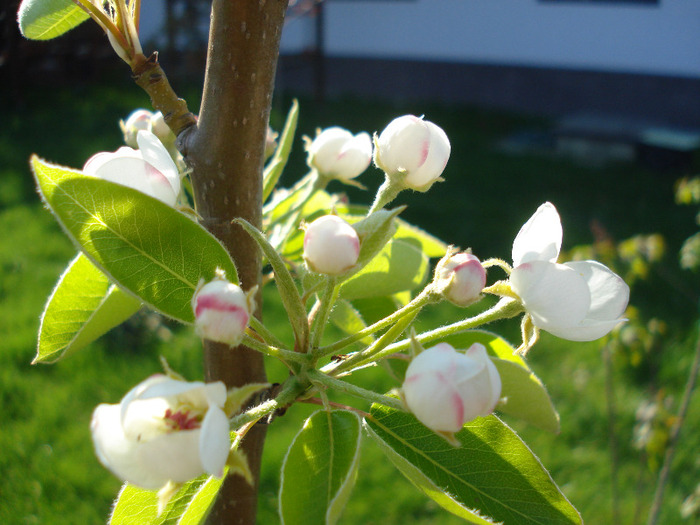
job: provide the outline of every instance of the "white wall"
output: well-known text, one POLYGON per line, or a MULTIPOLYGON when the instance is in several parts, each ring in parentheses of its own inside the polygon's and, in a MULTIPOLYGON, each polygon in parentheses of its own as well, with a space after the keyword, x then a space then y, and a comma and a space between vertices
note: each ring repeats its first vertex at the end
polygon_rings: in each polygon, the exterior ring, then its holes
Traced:
MULTIPOLYGON (((573 68, 700 77, 700 0, 661 0, 659 5, 598 4, 583 2, 542 2, 538 0, 454 0, 364 1, 330 0, 325 5, 326 51, 329 56, 342 56, 439 60, 573 68)), ((309 19, 292 19, 283 32, 283 53, 297 53, 313 44, 313 21, 309 19)))

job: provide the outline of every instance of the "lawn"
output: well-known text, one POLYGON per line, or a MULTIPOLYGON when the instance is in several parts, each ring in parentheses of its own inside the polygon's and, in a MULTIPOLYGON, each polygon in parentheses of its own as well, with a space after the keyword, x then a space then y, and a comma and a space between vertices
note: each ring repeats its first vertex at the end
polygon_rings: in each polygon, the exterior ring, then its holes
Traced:
MULTIPOLYGON (((25 91, 20 99, 0 98, 0 163, 0 336, 0 389, 3 423, 0 433, 0 495, 0 523, 103 523, 119 484, 93 457, 88 425, 93 407, 100 402, 117 402, 130 387, 159 369, 159 355, 166 356, 171 366, 191 379, 201 378, 200 343, 189 331, 144 312, 76 355, 54 365, 31 365, 41 309, 57 278, 75 251, 37 198, 26 161, 32 152, 58 163, 79 168, 92 153, 120 147, 118 120, 148 101, 136 87, 126 84, 115 87, 88 85, 25 91)), ((619 496, 623 524, 644 522, 656 474, 631 443, 637 405, 661 392, 677 406, 692 356, 698 288, 698 276, 678 269, 676 254, 682 241, 695 231, 694 210, 673 204, 673 181, 686 173, 658 173, 633 164, 616 164, 593 168, 545 152, 511 155, 496 147, 503 138, 524 130, 548 131, 553 123, 542 119, 465 107, 355 100, 328 101, 323 107, 302 99, 299 133, 313 135, 315 128, 339 124, 356 132, 381 130, 393 117, 407 113, 421 114, 445 128, 454 149, 442 182, 425 194, 402 195, 399 200, 410 206, 402 216, 452 243, 471 248, 482 259, 494 256, 509 260, 511 243, 520 226, 543 201, 553 201, 563 218, 565 248, 592 242, 591 224, 595 221, 614 239, 621 240, 638 233, 663 233, 668 255, 642 286, 636 287, 631 301, 645 319, 659 317, 670 325, 658 349, 633 367, 619 356, 614 360, 619 496)), ((589 524, 610 524, 610 459, 604 371, 600 343, 571 344, 545 334, 528 359, 549 390, 562 418, 562 432, 555 436, 510 420, 589 524)), ((348 524, 460 523, 413 489, 371 442, 365 441, 358 484, 341 521, 348 524)), ((661 523, 678 523, 681 501, 695 490, 700 468, 695 452, 699 447, 700 406, 695 396, 666 494, 661 523)), ((259 524, 277 523, 276 498, 281 458, 309 407, 297 405, 271 425, 263 468, 259 524)), ((280 333, 287 333, 285 314, 276 301, 274 290, 265 290, 265 321, 280 333)), ((429 308, 420 324, 426 328, 465 316, 460 309, 445 306, 429 308)), ((396 386, 380 368, 363 371, 356 381, 388 389, 396 386)), ((300 139, 283 182, 289 184, 305 172, 300 139)), ((278 127, 291 99, 286 94, 277 96, 273 124, 278 127)), ((372 168, 360 180, 373 191, 380 184, 379 171, 372 168)), ((494 326, 516 343, 517 325, 494 326)), ((368 204, 373 194, 352 189, 350 197, 368 204)), ((196 90, 185 88, 191 107, 196 107, 196 90)), ((280 370, 271 365, 271 380, 282 378, 280 370)))

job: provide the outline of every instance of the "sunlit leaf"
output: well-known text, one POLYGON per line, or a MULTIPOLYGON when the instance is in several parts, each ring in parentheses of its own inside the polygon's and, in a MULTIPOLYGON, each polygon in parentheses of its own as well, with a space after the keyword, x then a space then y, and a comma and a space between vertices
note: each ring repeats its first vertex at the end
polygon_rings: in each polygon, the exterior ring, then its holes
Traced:
POLYGON ((158 516, 158 498, 157 491, 146 490, 129 484, 124 484, 115 502, 109 521, 109 525, 197 525, 204 522, 223 482, 223 478, 209 477, 203 476, 184 484, 170 500, 162 513, 158 516))
POLYGON ((355 481, 358 463, 361 433, 360 419, 354 412, 336 410, 334 411, 317 411, 308 418, 290 446, 282 466, 282 476, 279 503, 282 523, 289 525, 316 525, 336 523, 348 499, 355 481))
POLYGON ((278 146, 272 158, 269 162, 263 174, 263 202, 265 202, 271 193, 278 181, 287 163, 291 151, 297 125, 299 110, 298 100, 294 100, 287 117, 284 128, 280 137, 278 146))
POLYGON ((130 188, 85 175, 77 171, 47 163, 34 156, 31 163, 42 196, 67 234, 95 265, 115 283, 141 299, 147 304, 166 315, 184 322, 192 322, 194 318, 190 302, 200 279, 212 280, 218 268, 224 271, 228 280, 237 284, 237 271, 228 253, 218 240, 196 222, 160 201, 130 188))
POLYGON ((457 449, 424 426, 410 414, 373 403, 370 417, 365 420, 365 427, 386 455, 409 480, 429 497, 450 512, 472 523, 481 524, 489 523, 554 525, 561 524, 582 524, 581 517, 557 486, 536 457, 512 430, 496 417, 479 418, 467 424, 456 436, 462 445, 457 449))
POLYGON ((400 240, 392 239, 367 266, 342 284, 340 291, 341 296, 348 300, 379 296, 388 296, 402 291, 416 289, 425 282, 429 274, 429 259, 424 253, 411 244, 400 240))
POLYGON ((49 40, 61 35, 80 24, 89 18, 88 14, 71 0, 22 0, 18 14, 18 20, 21 33, 25 38, 36 40, 49 40))
MULTIPOLYGON (((360 313, 347 301, 341 299, 335 304, 330 316, 330 321, 341 330, 347 334, 352 335, 364 329, 367 325, 364 321, 360 313)), ((371 334, 359 340, 366 345, 372 344, 374 340, 371 334)))
POLYGON ((86 256, 81 253, 70 264, 59 280, 48 301, 41 319, 38 347, 34 362, 53 362, 82 348, 130 317, 140 309, 141 302, 112 284, 104 273, 95 267, 86 256))

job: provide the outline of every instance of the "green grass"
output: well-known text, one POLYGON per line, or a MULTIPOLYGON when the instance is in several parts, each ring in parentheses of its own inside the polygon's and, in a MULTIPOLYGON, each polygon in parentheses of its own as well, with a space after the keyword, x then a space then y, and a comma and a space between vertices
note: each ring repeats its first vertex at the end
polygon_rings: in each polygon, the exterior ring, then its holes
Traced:
MULTIPOLYGON (((30 365, 42 306, 74 250, 35 194, 26 159, 33 151, 57 163, 78 167, 94 152, 121 146, 117 120, 148 100, 135 86, 116 87, 92 86, 26 92, 19 107, 4 97, 0 104, 3 125, 0 131, 0 330, 0 393, 2 422, 0 433, 0 523, 103 523, 119 484, 94 458, 89 435, 90 414, 98 402, 117 402, 132 385, 159 370, 158 355, 163 354, 174 368, 194 380, 202 376, 198 341, 188 330, 166 325, 159 338, 146 327, 149 320, 142 314, 81 352, 55 365, 30 365)), ((481 257, 510 258, 510 245, 520 226, 545 199, 556 203, 564 221, 565 247, 591 242, 590 223, 596 219, 616 240, 641 232, 662 232, 667 238, 669 254, 659 273, 632 296, 645 314, 674 322, 661 354, 650 357, 643 372, 616 367, 620 469, 620 501, 625 523, 631 523, 640 493, 645 514, 655 479, 630 444, 636 406, 659 387, 678 401, 690 360, 694 334, 689 329, 696 307, 671 282, 697 296, 697 277, 679 272, 674 258, 681 241, 695 230, 693 211, 673 205, 672 182, 681 173, 658 174, 625 163, 598 170, 548 155, 510 156, 493 147, 502 137, 525 128, 546 128, 550 123, 539 119, 470 108, 344 100, 319 106, 302 100, 299 133, 311 135, 317 126, 342 125, 352 130, 379 130, 395 116, 406 113, 422 114, 446 128, 454 150, 443 181, 426 194, 403 194, 398 201, 410 205, 403 216, 453 243, 472 248, 481 257)), ((574 344, 545 335, 528 360, 548 388, 562 417, 562 433, 556 436, 511 421, 590 525, 610 523, 609 488, 610 471, 603 367, 599 344, 574 344)), ((460 522, 413 489, 371 442, 365 441, 358 484, 340 523, 387 524, 400 523, 449 524, 460 522)), ((295 406, 269 428, 261 483, 259 524, 277 523, 276 502, 280 462, 300 423, 315 407, 295 406)), ((695 398, 672 473, 661 523, 677 523, 680 501, 694 490, 699 466, 695 456, 700 440, 694 431, 700 423, 700 411, 695 398)), ((447 306, 427 308, 421 326, 434 326, 465 316, 463 311, 447 306)), ((275 332, 288 336, 285 313, 267 290, 265 318, 275 332)), ((357 382, 386 390, 397 385, 379 368, 360 372, 357 382)), ((371 192, 348 191, 354 199, 367 203, 382 180, 373 168, 361 179, 371 192)), ((288 184, 305 171, 299 140, 284 181, 288 184)), ((518 334, 517 324, 494 325, 515 342, 518 334)), ((281 98, 273 120, 278 126, 289 100, 281 98)), ((270 365, 271 380, 283 380, 286 372, 270 365)))

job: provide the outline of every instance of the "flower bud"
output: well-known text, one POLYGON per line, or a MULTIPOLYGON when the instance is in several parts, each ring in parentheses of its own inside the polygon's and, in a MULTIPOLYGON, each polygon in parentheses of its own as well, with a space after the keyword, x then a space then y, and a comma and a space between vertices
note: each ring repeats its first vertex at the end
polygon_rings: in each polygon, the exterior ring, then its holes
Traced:
POLYGON ((151 120, 155 114, 145 109, 137 109, 128 116, 126 120, 120 122, 120 126, 124 135, 124 141, 126 145, 132 148, 138 148, 137 141, 137 133, 142 130, 148 131, 152 130, 151 120))
POLYGON ((90 157, 83 168, 83 173, 130 187, 157 199, 171 206, 175 206, 180 190, 180 178, 178 170, 167 150, 152 132, 140 130, 137 135, 138 151, 128 147, 119 148, 116 152, 103 152, 90 157))
POLYGON ((324 130, 307 146, 309 166, 316 169, 323 177, 334 178, 347 181, 356 177, 366 170, 372 159, 372 144, 369 134, 364 132, 354 135, 349 131, 339 127, 332 127, 324 130))
POLYGON ((163 116, 162 112, 158 111, 152 115, 150 121, 150 131, 167 147, 174 145, 176 138, 174 133, 166 123, 163 116))
POLYGON ((449 301, 458 306, 465 307, 478 300, 486 282, 486 272, 478 258, 470 253, 462 252, 461 253, 449 254, 438 263, 435 273, 436 283, 438 290, 449 301))
POLYGON ((401 176, 401 181, 405 187, 420 191, 426 191, 441 175, 449 158, 451 149, 448 137, 442 129, 433 123, 412 115, 407 115, 394 119, 382 132, 376 140, 374 159, 376 165, 390 177, 401 176))
POLYGON ((119 404, 100 404, 93 413, 91 427, 93 441, 97 455, 102 464, 123 480, 148 490, 160 489, 170 482, 183 483, 206 473, 221 477, 229 454, 230 440, 228 420, 223 410, 227 395, 226 388, 222 382, 208 383, 179 381, 158 374, 146 380, 129 391, 119 404))
POLYGON ((410 411, 427 427, 437 432, 458 432, 468 422, 479 416, 487 416, 493 411, 500 398, 501 390, 501 379, 495 366, 489 358, 483 345, 475 343, 464 353, 460 353, 447 343, 441 343, 420 353, 410 364, 406 372, 406 377, 402 387, 405 400, 410 411))
POLYGON ((354 266, 359 256, 360 242, 357 232, 345 220, 333 215, 326 215, 314 221, 306 227, 304 239, 304 259, 311 270, 320 273, 330 275, 340 275, 354 266))
POLYGON ((251 295, 247 295, 240 287, 221 278, 217 278, 212 281, 199 287, 193 296, 192 305, 195 316, 195 330, 199 336, 214 341, 236 346, 240 343, 249 321, 251 313, 254 309, 254 302, 251 295))
POLYGON ((266 133, 265 146, 264 156, 266 160, 273 155, 278 146, 277 139, 279 134, 276 132, 268 125, 266 133))

